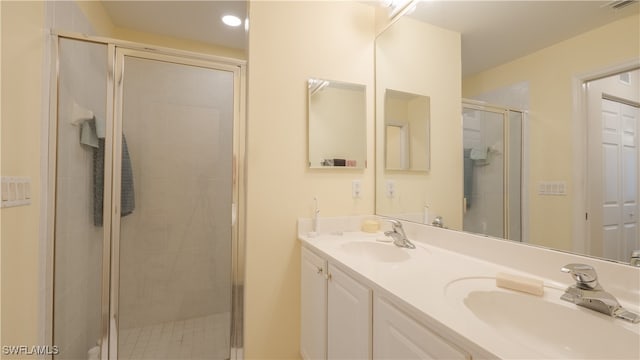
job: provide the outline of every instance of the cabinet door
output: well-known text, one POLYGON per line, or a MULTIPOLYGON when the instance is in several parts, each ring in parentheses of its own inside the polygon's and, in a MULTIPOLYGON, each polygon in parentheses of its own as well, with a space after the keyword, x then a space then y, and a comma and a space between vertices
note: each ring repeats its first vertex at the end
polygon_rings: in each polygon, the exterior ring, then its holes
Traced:
POLYGON ((301 354, 304 359, 326 359, 327 355, 326 351, 327 345, 327 322, 326 324, 327 303, 326 261, 316 255, 306 248, 302 248, 301 265, 301 321, 300 344, 301 354))
POLYGON ((374 303, 373 358, 376 359, 471 359, 470 355, 452 345, 423 325, 413 319, 387 300, 376 296, 374 303))
POLYGON ((359 283, 337 267, 329 264, 328 299, 328 359, 371 359, 372 313, 372 300, 371 290, 359 283))

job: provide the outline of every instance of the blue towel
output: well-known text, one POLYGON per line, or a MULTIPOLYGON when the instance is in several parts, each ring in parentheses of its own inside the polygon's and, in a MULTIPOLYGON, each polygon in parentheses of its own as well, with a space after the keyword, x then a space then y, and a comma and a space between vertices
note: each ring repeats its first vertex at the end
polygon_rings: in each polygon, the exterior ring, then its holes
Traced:
MULTIPOLYGON (((94 201, 94 226, 102 226, 103 222, 103 208, 104 186, 104 166, 105 144, 104 138, 98 138, 98 148, 94 148, 93 155, 94 201)), ((123 134, 122 139, 121 183, 121 198, 120 211, 122 217, 130 214, 135 210, 135 198, 133 176, 131 161, 125 138, 123 134)))

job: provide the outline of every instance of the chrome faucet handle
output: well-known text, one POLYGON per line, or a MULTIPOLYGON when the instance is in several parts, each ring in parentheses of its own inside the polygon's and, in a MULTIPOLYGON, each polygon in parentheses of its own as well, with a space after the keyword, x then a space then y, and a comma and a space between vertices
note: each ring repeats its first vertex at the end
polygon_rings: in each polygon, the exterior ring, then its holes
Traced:
POLYGON ((399 247, 402 247, 411 249, 415 249, 415 245, 408 239, 404 230, 402 224, 399 220, 395 219, 385 219, 392 224, 392 231, 384 231, 385 236, 391 236, 394 240, 394 244, 399 247))
POLYGON ((401 233, 402 235, 406 237, 402 224, 399 220, 395 219, 385 219, 392 224, 392 230, 395 232, 401 233))
POLYGON ((584 264, 574 263, 569 264, 561 268, 561 272, 569 273, 573 277, 576 282, 577 287, 584 289, 593 290, 598 288, 599 286, 597 279, 597 275, 595 270, 592 266, 584 264))
POLYGON ((632 253, 630 260, 630 264, 631 266, 640 267, 640 250, 634 250, 632 253))
POLYGON ((400 221, 396 219, 384 219, 387 221, 391 223, 393 228, 398 227, 402 227, 402 225, 400 221))

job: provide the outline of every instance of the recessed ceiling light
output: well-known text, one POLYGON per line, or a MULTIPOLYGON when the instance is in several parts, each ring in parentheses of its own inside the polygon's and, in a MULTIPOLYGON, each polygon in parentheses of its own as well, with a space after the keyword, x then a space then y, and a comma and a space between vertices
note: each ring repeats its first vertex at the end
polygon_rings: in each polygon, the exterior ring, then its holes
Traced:
POLYGON ((226 15, 222 17, 223 24, 224 23, 229 26, 235 27, 241 25, 242 21, 238 17, 231 15, 226 15))

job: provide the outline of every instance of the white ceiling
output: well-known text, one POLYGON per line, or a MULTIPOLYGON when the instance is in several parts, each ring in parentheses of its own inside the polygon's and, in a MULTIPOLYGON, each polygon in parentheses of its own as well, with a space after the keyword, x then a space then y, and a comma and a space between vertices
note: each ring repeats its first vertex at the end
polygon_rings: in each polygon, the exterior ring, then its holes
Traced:
POLYGON ((520 57, 592 29, 640 11, 638 1, 617 11, 605 6, 612 1, 539 1, 421 1, 414 12, 409 16, 434 25, 462 33, 463 76, 473 74, 520 57))
POLYGON ((243 0, 187 1, 123 1, 103 0, 103 4, 112 21, 116 26, 151 33, 196 41, 238 49, 246 49, 246 35, 245 26, 233 27, 225 26, 221 21, 221 17, 228 14, 236 16, 244 20, 247 16, 247 2, 243 0))
MULTIPOLYGON (((605 6, 612 1, 542 1, 488 1, 422 0, 410 16, 443 28, 454 30, 462 34, 463 77, 514 59, 607 23, 640 11, 638 1, 617 11, 605 6)), ((247 2, 243 0, 159 1, 124 1, 102 0, 115 26, 245 50, 247 44, 247 35, 243 26, 231 28, 221 23, 221 15, 232 14, 244 19, 247 15, 247 2)), ((372 1, 364 1, 369 4, 377 4, 372 1)))

